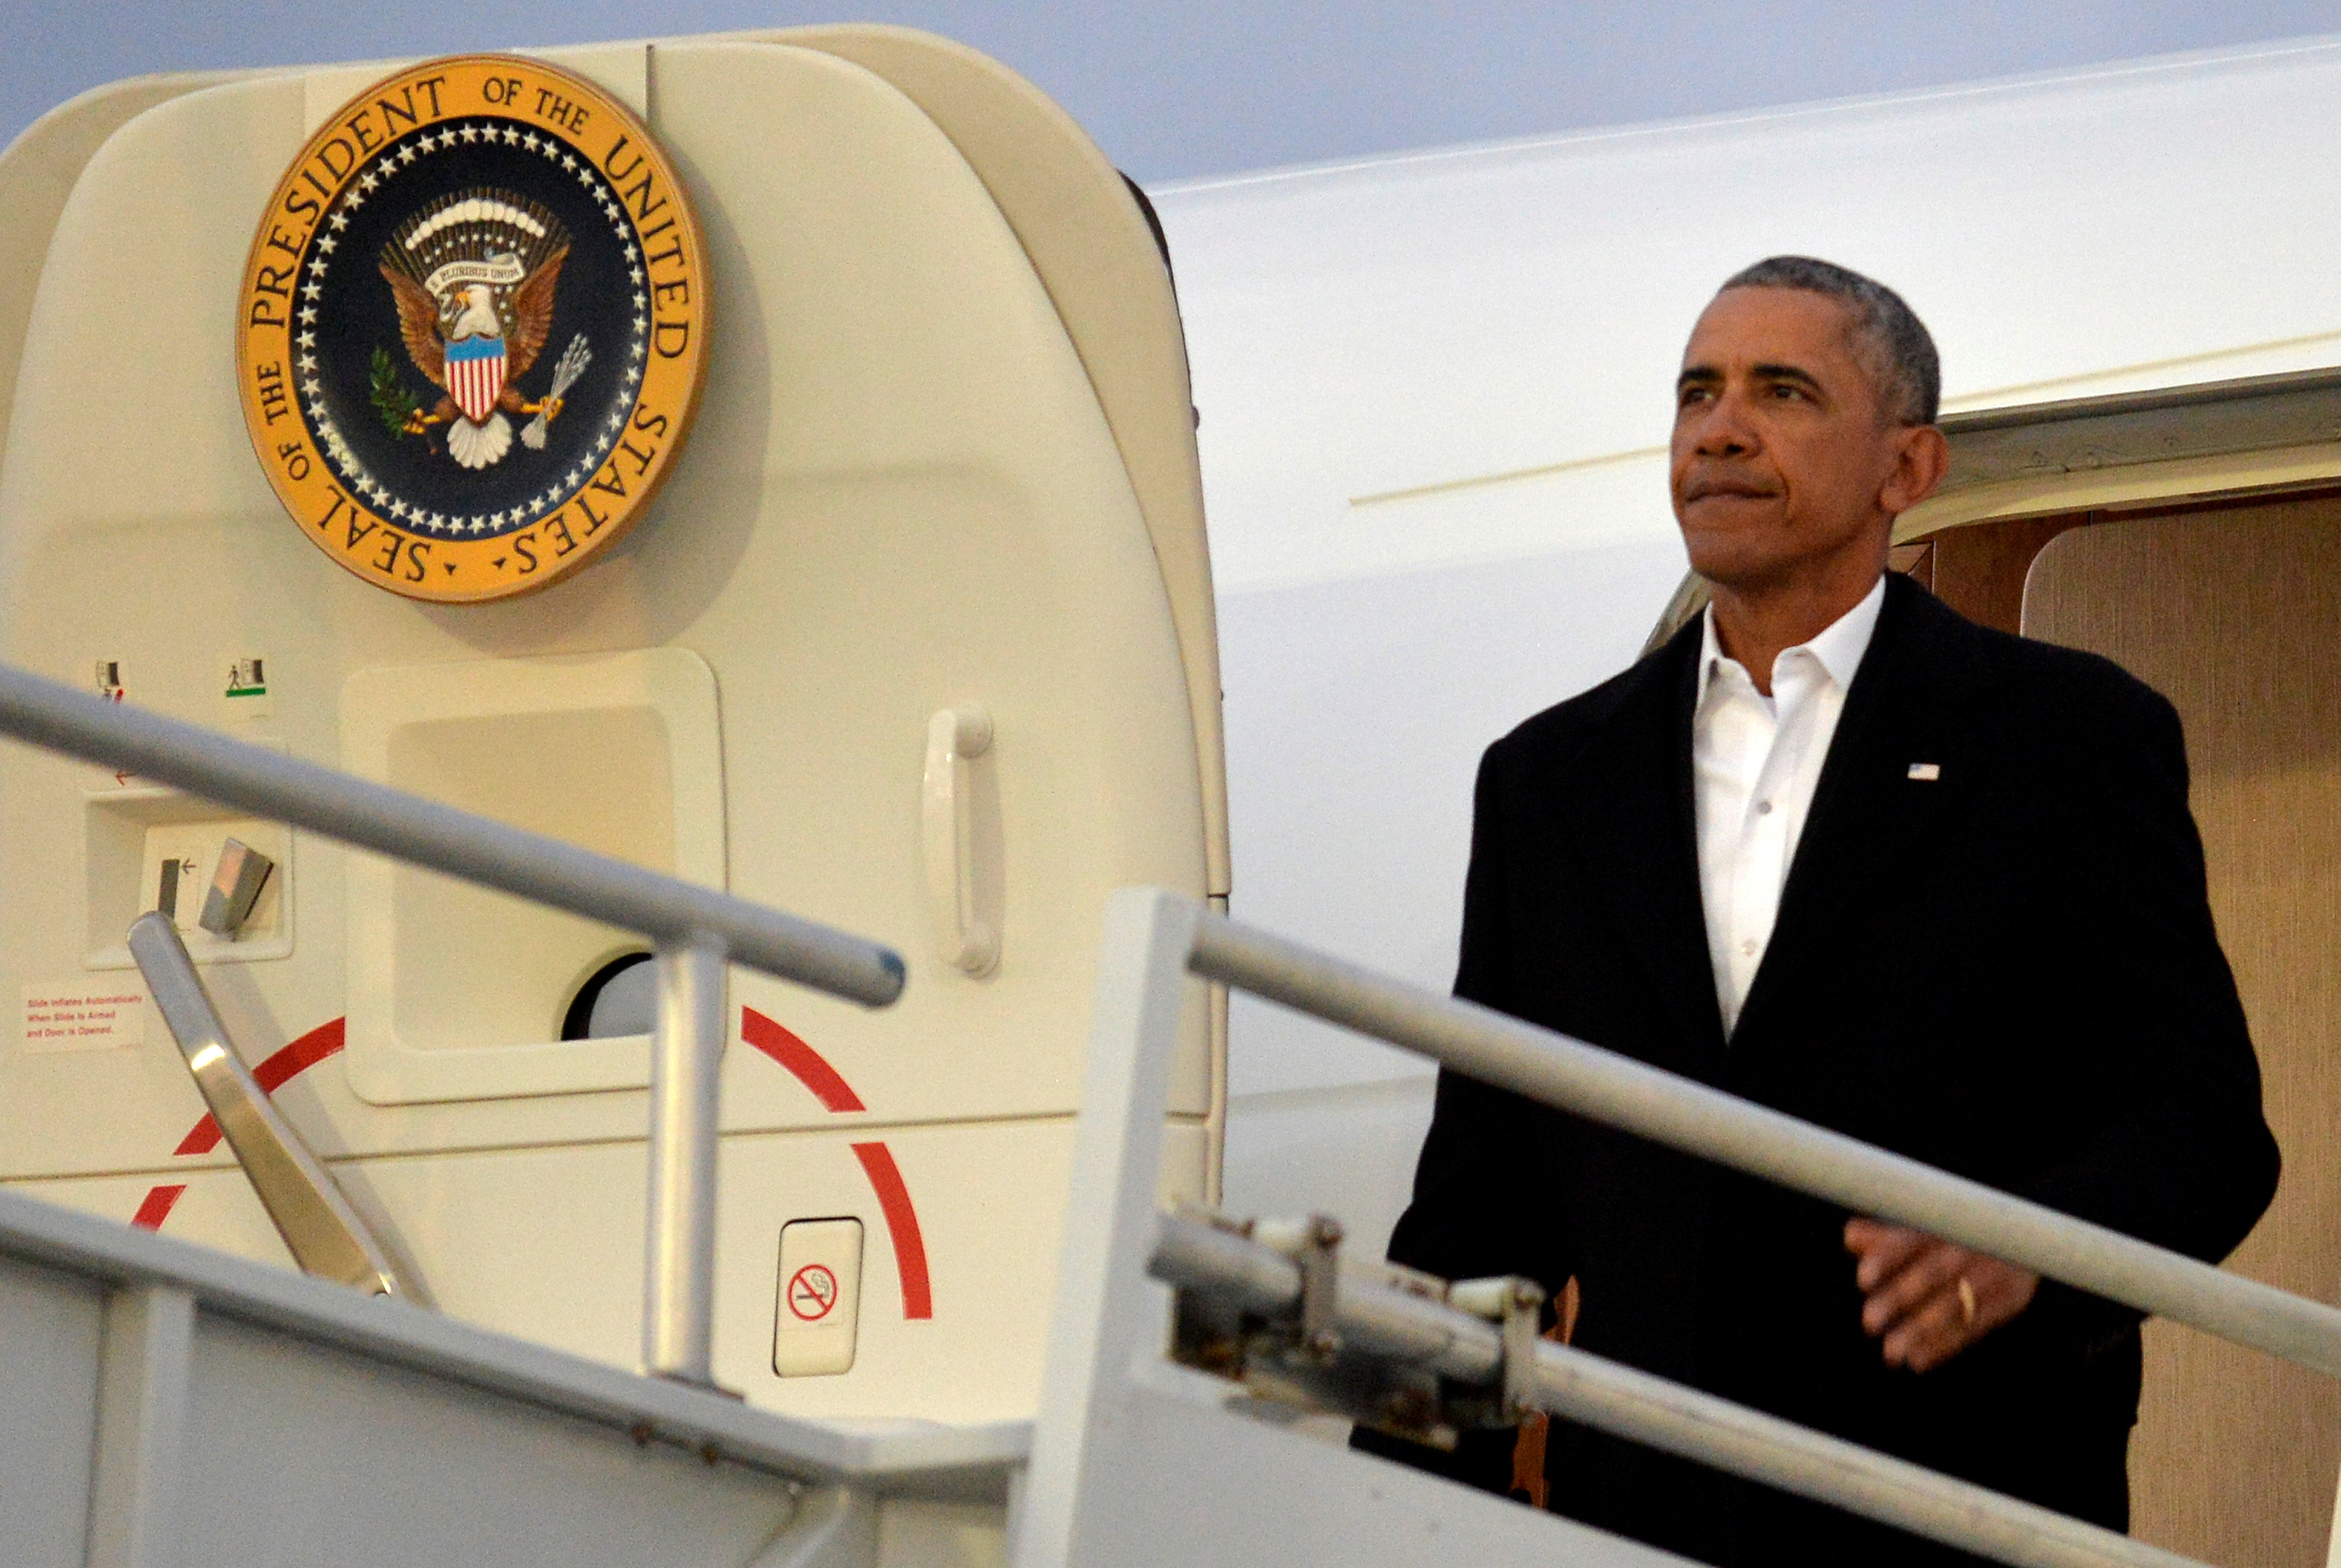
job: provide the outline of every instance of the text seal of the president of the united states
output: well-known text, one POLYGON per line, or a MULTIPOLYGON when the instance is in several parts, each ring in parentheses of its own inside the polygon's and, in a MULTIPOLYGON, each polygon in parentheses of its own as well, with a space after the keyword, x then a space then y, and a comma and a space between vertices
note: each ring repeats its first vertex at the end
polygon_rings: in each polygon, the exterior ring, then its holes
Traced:
POLYGON ((694 412, 707 347, 707 293, 702 243, 684 192, 639 119, 593 84, 533 59, 485 55, 438 60, 395 74, 351 99, 316 131, 276 190, 254 243, 242 283, 237 367, 248 431, 277 495, 310 541, 351 572, 401 595, 443 601, 489 600, 543 587, 586 563, 627 530, 673 464, 694 412))

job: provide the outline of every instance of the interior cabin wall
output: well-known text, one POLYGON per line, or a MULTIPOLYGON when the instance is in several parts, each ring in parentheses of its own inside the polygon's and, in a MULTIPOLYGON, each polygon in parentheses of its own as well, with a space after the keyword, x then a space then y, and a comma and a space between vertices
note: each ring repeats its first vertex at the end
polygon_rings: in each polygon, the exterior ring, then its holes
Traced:
MULTIPOLYGON (((2183 715, 2215 916, 2247 1011, 2263 1072, 2266 1113, 2284 1152, 2284 1177, 2273 1208, 2230 1262, 2236 1271, 2323 1301, 2341 1299, 2341 1055, 2330 1046, 2341 1019, 2341 968, 2329 960, 2341 932, 2341 667, 2317 653, 2341 620, 2341 498, 2328 496, 2122 519, 2077 515, 1954 530, 1935 539, 1935 590, 1979 619, 2000 620, 2010 578, 2022 584, 2020 627, 2026 634, 2110 656, 2168 697, 2183 715)), ((2161 1546, 2236 1568, 2300 1568, 2324 1562, 2341 1447, 2341 1384, 2286 1363, 2157 1321, 2147 1325, 2145 1404, 2131 1449, 2135 1533, 2161 1546)))
POLYGON ((1907 572, 1969 620, 2013 632, 2018 630, 2026 576, 2035 558, 2050 540, 2071 528, 2103 520, 2103 513, 2075 512, 2043 517, 2015 519, 1949 530, 1921 541, 1897 547, 1889 553, 1892 568, 1907 572))

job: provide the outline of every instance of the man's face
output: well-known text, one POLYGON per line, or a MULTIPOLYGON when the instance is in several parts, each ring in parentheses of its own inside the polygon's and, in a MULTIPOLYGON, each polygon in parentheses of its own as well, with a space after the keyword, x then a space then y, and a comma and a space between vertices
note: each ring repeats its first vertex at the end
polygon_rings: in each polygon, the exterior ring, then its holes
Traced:
POLYGON ((1694 570, 1715 583, 1748 591, 1779 587, 1874 556, 1880 565, 1892 515, 1918 500, 1902 481, 1903 453, 1911 432, 1886 412, 1868 372, 1855 355, 1845 306, 1824 295, 1784 287, 1741 287, 1718 293, 1693 328, 1679 380, 1670 465, 1672 501, 1694 570))

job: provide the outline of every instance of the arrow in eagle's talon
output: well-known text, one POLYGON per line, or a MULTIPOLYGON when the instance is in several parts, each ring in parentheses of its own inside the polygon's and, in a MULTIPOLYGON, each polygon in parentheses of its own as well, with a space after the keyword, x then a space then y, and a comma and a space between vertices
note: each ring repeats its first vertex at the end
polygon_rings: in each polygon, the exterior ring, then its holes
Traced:
POLYGON ((573 336, 556 364, 552 386, 545 399, 540 403, 535 416, 521 432, 523 444, 533 450, 541 450, 544 445, 549 424, 563 410, 566 392, 583 373, 592 358, 590 346, 584 335, 581 333, 573 336))

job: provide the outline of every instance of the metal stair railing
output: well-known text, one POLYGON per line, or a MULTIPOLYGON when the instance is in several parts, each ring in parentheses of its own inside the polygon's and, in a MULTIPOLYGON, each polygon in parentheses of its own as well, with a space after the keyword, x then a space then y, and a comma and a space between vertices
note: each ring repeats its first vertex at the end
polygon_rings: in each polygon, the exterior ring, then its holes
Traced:
POLYGON ((15 667, 0 665, 0 733, 360 848, 649 937, 655 948, 658 1006, 652 1056, 643 1359, 645 1373, 712 1388, 715 1167, 723 966, 730 961, 872 1007, 891 1005, 906 983, 902 959, 884 946, 733 897, 134 707, 115 703, 15 667))
POLYGON ((1437 1060, 1466 1076, 1878 1218, 1897 1222, 2147 1313, 2179 1322, 2341 1378, 2341 1311, 1993 1189, 1680 1077, 1468 1002, 1424 991, 1214 915, 1200 919, 1190 965, 1193 972, 1437 1060))
MULTIPOLYGON (((1379 975, 1159 893, 1148 894, 1192 931, 1185 969, 1432 1059, 1479 1080, 1876 1217, 1908 1226, 2107 1298, 2341 1377, 2341 1311, 2021 1199, 1555 1032, 1379 975)), ((1426 1281, 1352 1265, 1341 1268, 1314 1315, 1332 1326, 1333 1343, 1467 1383, 1502 1383, 1507 1397, 2024 1568, 2117 1564, 2169 1568, 2191 1560, 1565 1346, 1534 1341, 1508 1370, 1504 1336, 1486 1314, 1424 1297, 1426 1281)), ((1158 1278, 1250 1313, 1298 1324, 1310 1318, 1306 1242, 1269 1244, 1184 1216, 1159 1218, 1149 1268, 1158 1278)), ((1466 1290, 1430 1281, 1460 1304, 1466 1290)))

